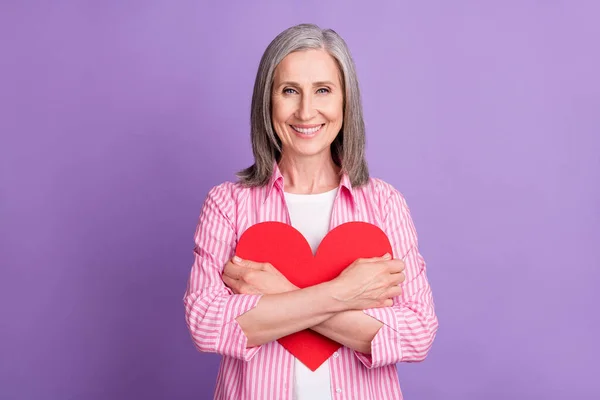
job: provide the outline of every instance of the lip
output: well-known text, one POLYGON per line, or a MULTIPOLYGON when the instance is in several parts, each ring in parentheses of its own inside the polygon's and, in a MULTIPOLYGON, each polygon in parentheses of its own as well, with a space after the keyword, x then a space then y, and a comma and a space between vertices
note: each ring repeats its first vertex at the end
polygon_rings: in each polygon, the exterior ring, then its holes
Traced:
POLYGON ((295 127, 297 127, 303 129, 308 129, 324 125, 325 124, 290 124, 290 126, 295 127))
POLYGON ((309 139, 314 137, 320 133, 325 124, 310 124, 312 125, 304 124, 289 124, 290 128, 296 136, 302 139, 309 139), (302 129, 309 129, 313 128, 320 127, 318 130, 312 133, 308 134, 302 133, 293 128, 296 127, 302 129))

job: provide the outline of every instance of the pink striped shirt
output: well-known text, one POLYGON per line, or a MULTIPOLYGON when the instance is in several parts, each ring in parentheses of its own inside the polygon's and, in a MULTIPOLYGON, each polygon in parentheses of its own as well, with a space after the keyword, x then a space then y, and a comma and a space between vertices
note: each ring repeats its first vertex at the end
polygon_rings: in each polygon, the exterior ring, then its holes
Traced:
MULTIPOLYGON (((221 275, 224 265, 234 254, 237 241, 243 232, 254 224, 266 221, 290 222, 283 192, 283 177, 277 167, 273 176, 266 186, 258 188, 247 188, 235 183, 227 182, 211 189, 204 203, 195 235, 194 261, 184 299, 186 321, 194 343, 199 351, 220 353, 223 357, 217 379, 214 399, 292 400, 293 378, 293 356, 276 341, 246 349, 247 339, 236 319, 257 305, 262 295, 233 294, 222 282, 221 275)), ((396 366, 396 362, 415 362, 424 360, 435 337, 438 325, 431 290, 426 275, 425 263, 417 248, 417 236, 406 202, 400 193, 382 180, 371 178, 365 186, 352 188, 348 177, 343 175, 333 209, 330 229, 349 221, 362 221, 377 225, 386 233, 391 242, 395 258, 400 258, 407 254, 402 296, 395 298, 393 307, 364 310, 366 314, 384 323, 372 341, 370 354, 364 354, 343 346, 329 359, 333 399, 354 399, 367 400, 402 399, 396 366)))

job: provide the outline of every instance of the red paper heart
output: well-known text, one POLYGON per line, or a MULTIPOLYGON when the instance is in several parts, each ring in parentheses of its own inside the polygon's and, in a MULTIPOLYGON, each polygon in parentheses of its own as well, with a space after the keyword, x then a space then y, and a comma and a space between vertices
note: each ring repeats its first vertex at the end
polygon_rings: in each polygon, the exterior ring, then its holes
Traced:
MULTIPOLYGON (((241 235, 235 254, 243 259, 259 262, 268 262, 276 268, 292 283, 301 288, 311 286, 334 279, 347 267, 359 258, 381 257, 386 253, 392 254, 392 248, 386 235, 379 227, 365 222, 351 222, 343 224, 330 231, 322 241, 314 257, 308 243, 300 232, 286 224, 278 222, 264 222, 252 226, 241 235)), ((278 339, 279 343, 309 368, 314 371, 330 357, 342 345, 311 330, 307 329, 278 339)))

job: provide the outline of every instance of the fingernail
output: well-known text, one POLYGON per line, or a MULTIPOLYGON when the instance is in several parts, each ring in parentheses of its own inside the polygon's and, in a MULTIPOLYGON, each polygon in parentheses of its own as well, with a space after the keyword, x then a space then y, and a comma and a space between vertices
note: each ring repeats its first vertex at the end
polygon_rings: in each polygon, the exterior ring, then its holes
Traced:
POLYGON ((234 256, 233 261, 236 263, 242 263, 243 260, 239 257, 238 256, 234 256))
POLYGON ((388 253, 386 253, 383 257, 384 260, 387 260, 391 259, 391 255, 388 253))

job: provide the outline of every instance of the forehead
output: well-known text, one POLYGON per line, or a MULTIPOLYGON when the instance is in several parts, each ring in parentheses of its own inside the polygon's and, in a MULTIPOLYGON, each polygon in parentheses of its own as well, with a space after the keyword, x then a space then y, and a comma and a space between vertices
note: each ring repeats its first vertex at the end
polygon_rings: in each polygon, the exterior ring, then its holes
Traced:
POLYGON ((275 70, 274 78, 275 82, 282 81, 292 81, 300 83, 306 83, 322 81, 328 81, 339 82, 339 69, 336 60, 328 53, 324 50, 311 49, 307 50, 297 51, 289 54, 282 60, 275 70))

